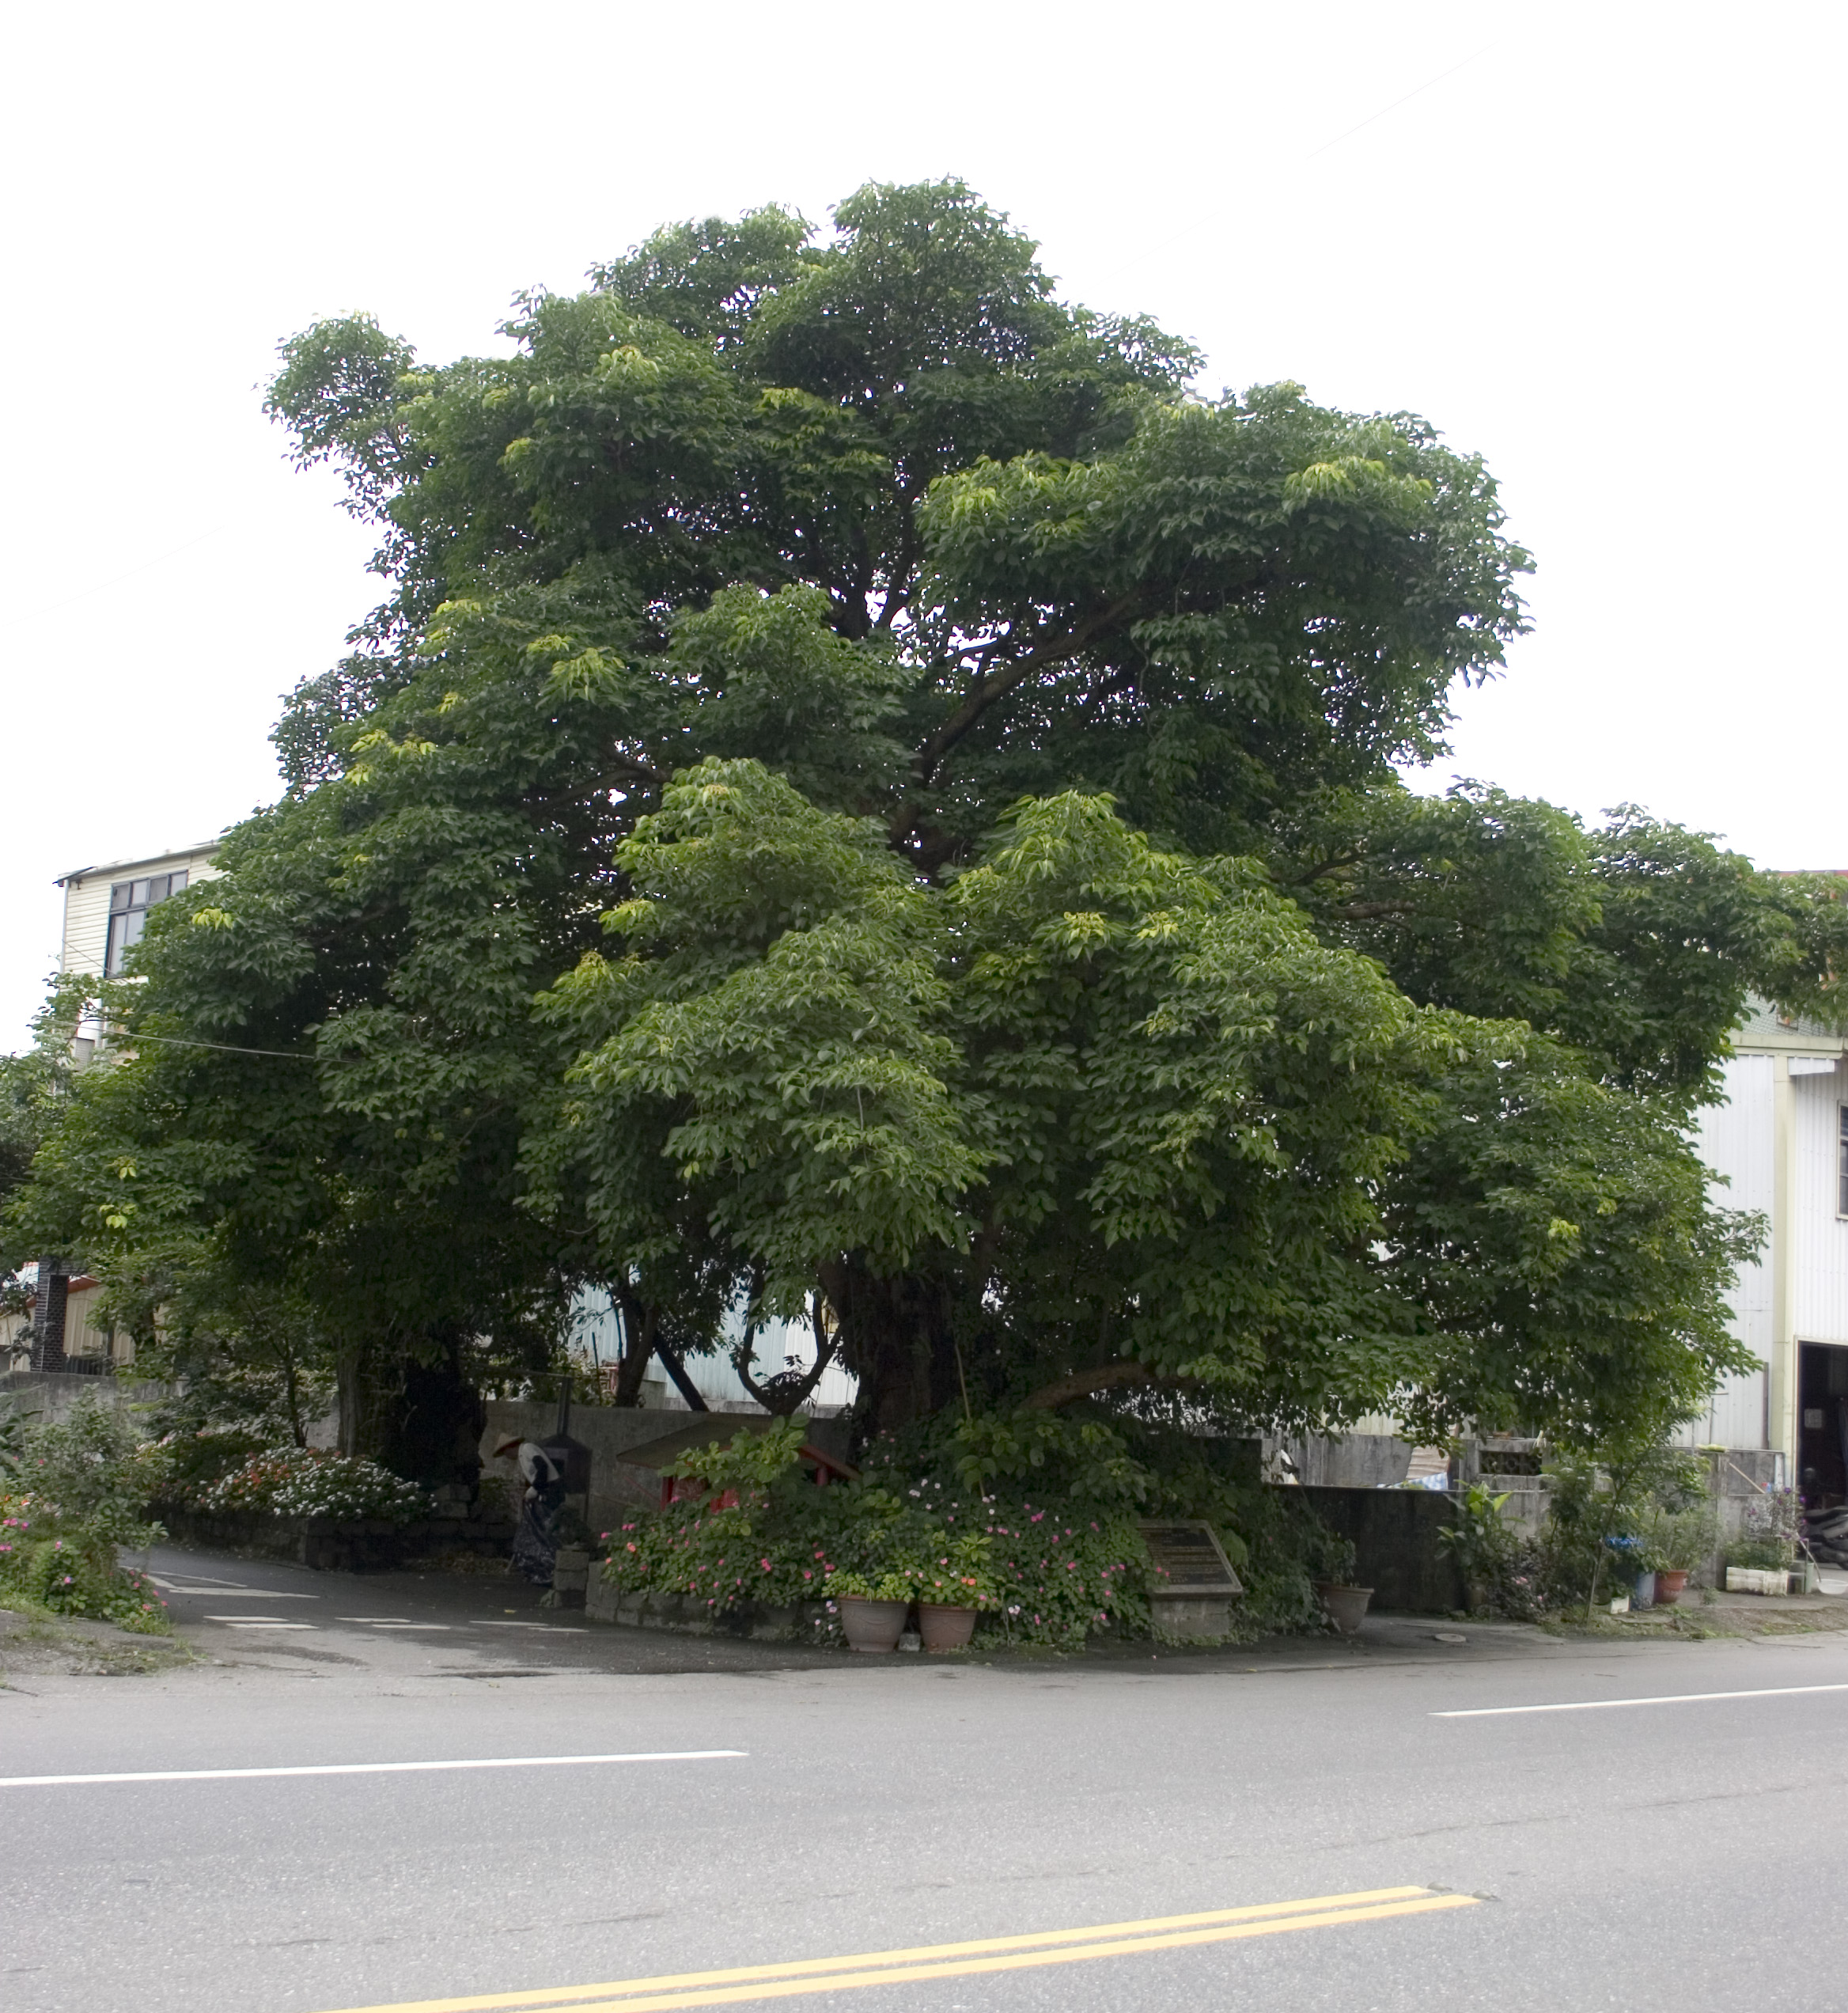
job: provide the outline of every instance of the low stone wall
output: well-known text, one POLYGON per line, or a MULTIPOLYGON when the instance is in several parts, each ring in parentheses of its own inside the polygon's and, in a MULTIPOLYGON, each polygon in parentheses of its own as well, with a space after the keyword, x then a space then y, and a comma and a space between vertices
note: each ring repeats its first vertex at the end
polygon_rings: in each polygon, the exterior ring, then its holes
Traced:
POLYGON ((207 1513, 156 1505, 154 1512, 176 1543, 288 1560, 319 1570, 359 1571, 400 1569, 435 1552, 468 1549, 489 1556, 509 1554, 515 1527, 511 1522, 441 1518, 401 1524, 381 1518, 343 1522, 326 1518, 293 1518, 260 1513, 207 1513))
POLYGON ((691 1634, 778 1642, 820 1640, 832 1619, 824 1602, 811 1602, 782 1605, 749 1602, 723 1613, 716 1613, 706 1602, 692 1595, 625 1594, 604 1584, 601 1561, 593 1561, 589 1569, 585 1612, 590 1621, 627 1626, 666 1629, 691 1634))
POLYGON ((16 1412, 30 1424, 52 1424, 62 1421, 79 1403, 89 1399, 118 1409, 153 1405, 172 1396, 172 1388, 164 1383, 123 1375, 20 1370, 0 1373, 0 1397, 9 1398, 16 1412))
POLYGON ((1447 1614, 1465 1606, 1466 1597, 1461 1571, 1437 1537, 1455 1521, 1454 1503, 1448 1493, 1422 1489, 1310 1487, 1301 1492, 1331 1529, 1354 1543, 1356 1551, 1355 1583, 1373 1587, 1374 1609, 1447 1614))

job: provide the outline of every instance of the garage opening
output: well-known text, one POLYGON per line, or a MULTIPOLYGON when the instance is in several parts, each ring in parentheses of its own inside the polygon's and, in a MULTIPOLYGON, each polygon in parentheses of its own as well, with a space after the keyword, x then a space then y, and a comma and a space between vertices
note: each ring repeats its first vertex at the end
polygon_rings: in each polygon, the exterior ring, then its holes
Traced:
POLYGON ((1798 1476, 1800 1488, 1807 1507, 1813 1511, 1848 1506, 1848 1347, 1803 1343, 1800 1348, 1798 1476))

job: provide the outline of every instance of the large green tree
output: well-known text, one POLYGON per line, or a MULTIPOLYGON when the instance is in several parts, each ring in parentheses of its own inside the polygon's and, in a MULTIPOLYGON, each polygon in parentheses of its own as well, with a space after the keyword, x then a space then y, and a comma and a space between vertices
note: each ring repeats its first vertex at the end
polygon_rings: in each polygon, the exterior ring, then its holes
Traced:
POLYGON ((277 732, 289 794, 226 840, 219 878, 164 905, 112 1006, 134 1056, 82 1081, 13 1216, 13 1236, 131 1272, 162 1239, 201 1240, 216 1277, 278 1279, 338 1344, 354 1443, 379 1438, 362 1399, 464 1333, 543 1339, 578 1283, 607 1285, 638 1346, 710 1344, 727 1306, 819 1310, 861 1380, 869 1423, 899 1425, 967 1393, 999 1410, 1127 1404, 1157 1384, 1247 1420, 1340 1420, 1383 1402, 1589 1435, 1658 1430, 1731 1362, 1721 1298, 1742 1233, 1710 1207, 1684 1135, 1748 987, 1820 999, 1840 926, 1831 890, 1771 882, 1702 839, 1623 813, 1602 830, 1484 790, 1420 798, 1395 772, 1437 750, 1459 686, 1493 674, 1522 618, 1493 481, 1417 419, 1331 411, 1291 385, 1203 399, 1187 343, 1059 301, 1028 240, 960 184, 862 189, 821 234, 783 210, 670 229, 595 274, 587 292, 519 302, 509 354, 430 368, 363 317, 321 324, 289 342, 269 399, 304 461, 339 466, 391 590, 342 666, 296 693, 277 732))

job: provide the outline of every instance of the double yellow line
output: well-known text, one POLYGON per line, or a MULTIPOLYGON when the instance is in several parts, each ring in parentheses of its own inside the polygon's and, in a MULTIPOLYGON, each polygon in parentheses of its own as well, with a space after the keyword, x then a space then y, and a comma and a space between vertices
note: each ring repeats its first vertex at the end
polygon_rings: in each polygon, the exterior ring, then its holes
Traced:
POLYGON ((570 2013, 669 2013, 669 2009, 714 2006, 877 1985, 1020 1969, 1456 1909, 1475 1905, 1476 1897, 1402 1886, 1240 1908, 1102 1924, 1092 1927, 725 1969, 669 1974, 543 1990, 431 2000, 346 2010, 346 2013, 513 2013, 513 2009, 570 2009, 570 2013))

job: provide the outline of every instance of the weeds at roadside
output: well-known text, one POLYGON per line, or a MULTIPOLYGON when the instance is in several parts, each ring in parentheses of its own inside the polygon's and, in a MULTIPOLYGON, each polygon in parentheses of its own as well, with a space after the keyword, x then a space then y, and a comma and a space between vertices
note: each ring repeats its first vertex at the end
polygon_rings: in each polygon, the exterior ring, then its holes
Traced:
POLYGON ((20 1689, 15 1680, 38 1676, 126 1676, 153 1674, 182 1668, 200 1659, 189 1646, 173 1638, 153 1638, 93 1621, 71 1620, 43 1606, 14 1598, 9 1606, 0 1609, 0 1690, 20 1689))

